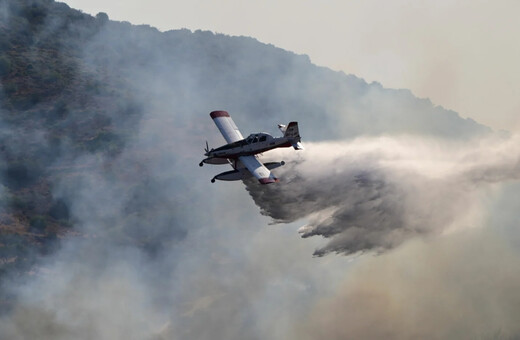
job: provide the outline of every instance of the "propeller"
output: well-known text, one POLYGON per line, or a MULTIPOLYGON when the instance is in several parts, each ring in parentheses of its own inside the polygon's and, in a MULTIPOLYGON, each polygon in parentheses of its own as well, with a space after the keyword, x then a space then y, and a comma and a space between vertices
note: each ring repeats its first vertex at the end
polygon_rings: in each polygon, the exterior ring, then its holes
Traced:
MULTIPOLYGON (((209 152, 209 146, 207 141, 206 140, 206 145, 204 151, 205 151, 205 155, 208 156, 209 152)), ((204 162, 204 160, 200 162, 199 165, 201 167, 203 166, 204 162)))

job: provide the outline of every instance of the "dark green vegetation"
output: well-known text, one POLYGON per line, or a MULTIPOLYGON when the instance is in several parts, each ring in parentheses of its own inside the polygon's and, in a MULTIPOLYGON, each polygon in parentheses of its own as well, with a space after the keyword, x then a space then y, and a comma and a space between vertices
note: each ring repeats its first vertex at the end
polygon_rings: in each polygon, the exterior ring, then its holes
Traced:
POLYGON ((80 227, 89 223, 118 236, 117 243, 133 243, 153 256, 167 239, 180 239, 186 235, 191 216, 182 205, 197 206, 197 193, 188 194, 187 173, 182 165, 195 152, 201 152, 205 136, 200 123, 210 124, 208 114, 212 110, 223 109, 242 114, 234 117, 239 126, 273 126, 293 120, 300 120, 305 141, 356 137, 361 134, 373 135, 406 133, 468 139, 489 132, 487 128, 434 105, 428 99, 417 99, 408 90, 389 90, 376 83, 368 84, 361 79, 312 65, 306 56, 300 56, 246 37, 229 37, 201 31, 176 30, 162 33, 148 26, 134 26, 124 22, 111 22, 103 12, 93 17, 51 0, 0 0, 0 175, 0 275, 10 272, 20 275, 29 272, 39 258, 59 246, 61 239, 78 236, 91 237, 92 230, 80 227), (98 212, 108 207, 101 192, 97 205, 87 206, 85 198, 77 199, 79 188, 93 174, 110 185, 119 206, 116 216, 98 212), (177 151, 174 158, 166 161, 158 150, 165 141, 152 132, 139 136, 143 124, 167 115, 171 116, 169 133, 177 151), (156 174, 163 164, 176 163, 179 181, 155 178, 148 163, 153 163, 156 174), (179 196, 171 195, 172 190, 179 190, 179 196))
POLYGON ((52 1, 17 1, 1 1, 2 15, 0 19, 0 74, 2 86, 0 112, 0 171, 2 175, 0 225, 0 275, 14 268, 18 274, 28 271, 39 254, 47 254, 56 244, 57 240, 70 234, 73 223, 68 204, 52 193, 56 178, 67 176, 76 176, 81 165, 71 161, 84 154, 98 153, 108 159, 118 154, 133 131, 134 124, 123 127, 112 124, 113 117, 126 116, 128 121, 140 113, 123 87, 101 82, 102 75, 101 70, 90 68, 82 59, 83 44, 96 34, 107 21, 102 15, 95 18, 71 9, 66 5, 52 1), (64 161, 57 165, 58 158, 64 161))

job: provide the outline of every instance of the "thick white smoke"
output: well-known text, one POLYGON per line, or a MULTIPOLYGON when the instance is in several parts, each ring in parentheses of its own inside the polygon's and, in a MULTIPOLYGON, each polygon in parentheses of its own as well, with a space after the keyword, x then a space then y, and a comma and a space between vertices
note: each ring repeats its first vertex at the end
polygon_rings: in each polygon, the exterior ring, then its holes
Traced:
POLYGON ((489 184, 519 179, 520 175, 518 137, 481 139, 465 143, 406 137, 382 137, 378 138, 362 138, 349 142, 307 143, 305 152, 281 152, 287 164, 279 173, 281 184, 274 186, 259 186, 252 182, 247 182, 247 188, 263 213, 273 218, 274 222, 290 222, 304 218, 310 223, 301 228, 302 238, 319 235, 330 239, 329 243, 314 252, 319 256, 332 252, 347 254, 371 250, 378 251, 392 248, 415 236, 438 234, 463 227, 478 226, 485 212, 482 208, 482 191, 490 188, 489 184))

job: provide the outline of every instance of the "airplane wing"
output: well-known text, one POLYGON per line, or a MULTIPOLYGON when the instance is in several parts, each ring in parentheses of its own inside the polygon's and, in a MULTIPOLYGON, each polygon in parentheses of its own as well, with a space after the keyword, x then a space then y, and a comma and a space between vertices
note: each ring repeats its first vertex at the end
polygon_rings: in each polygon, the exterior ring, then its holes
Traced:
POLYGON ((228 113, 229 112, 223 111, 214 111, 209 114, 213 120, 218 128, 225 139, 227 143, 232 143, 236 141, 244 139, 242 135, 228 113))
POLYGON ((267 184, 277 182, 278 180, 270 171, 267 167, 262 164, 255 155, 243 156, 239 157, 239 159, 242 163, 249 171, 252 175, 258 179, 261 184, 267 184))

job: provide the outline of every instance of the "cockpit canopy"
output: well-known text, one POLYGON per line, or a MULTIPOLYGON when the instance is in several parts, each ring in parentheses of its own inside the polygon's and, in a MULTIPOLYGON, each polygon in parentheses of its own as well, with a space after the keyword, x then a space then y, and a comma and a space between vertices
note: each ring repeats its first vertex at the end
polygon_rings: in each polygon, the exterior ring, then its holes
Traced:
POLYGON ((266 133, 256 133, 248 136, 245 140, 247 144, 257 143, 260 142, 264 142, 272 139, 273 137, 270 135, 266 133))

